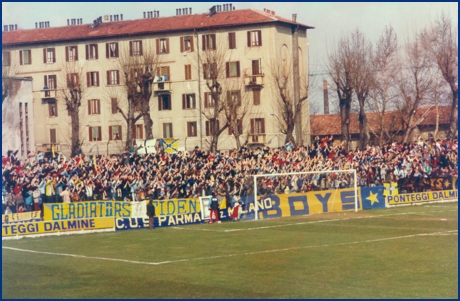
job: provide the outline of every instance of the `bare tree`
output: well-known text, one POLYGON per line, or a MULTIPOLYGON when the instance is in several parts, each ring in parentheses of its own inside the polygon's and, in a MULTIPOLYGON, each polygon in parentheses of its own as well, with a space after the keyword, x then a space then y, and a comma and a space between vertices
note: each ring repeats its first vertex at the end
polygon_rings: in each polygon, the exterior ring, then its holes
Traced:
POLYGON ((9 95, 14 89, 14 80, 11 78, 14 78, 19 70, 18 59, 12 57, 14 52, 12 51, 7 51, 3 50, 2 69, 2 103, 9 95))
POLYGON ((348 151, 350 136, 349 130, 350 120, 350 113, 352 104, 354 87, 353 86, 353 74, 356 69, 356 56, 354 55, 354 51, 352 43, 348 37, 346 38, 342 38, 338 43, 334 51, 328 54, 328 62, 327 64, 328 72, 334 83, 338 98, 341 120, 341 131, 342 139, 345 143, 345 149, 348 151))
POLYGON ((380 146, 387 142, 392 141, 395 135, 401 128, 396 126, 394 122, 388 122, 388 118, 385 118, 388 109, 391 109, 391 104, 398 95, 398 90, 396 86, 397 80, 397 74, 399 73, 398 48, 398 39, 394 30, 391 26, 385 28, 376 44, 376 48, 373 60, 373 67, 375 74, 370 93, 371 101, 369 104, 370 109, 374 112, 377 117, 377 129, 369 128, 377 139, 380 146))
POLYGON ((406 63, 406 67, 401 70, 398 80, 398 86, 401 96, 395 104, 397 107, 401 117, 405 131, 403 138, 403 142, 408 142, 410 136, 413 130, 414 130, 420 121, 416 119, 416 113, 419 107, 427 102, 427 95, 431 88, 433 81, 429 73, 429 68, 426 67, 429 63, 427 55, 423 48, 419 37, 415 37, 415 39, 406 43, 404 60, 406 63))
POLYGON ((57 81, 57 86, 58 96, 63 99, 67 110, 71 120, 71 136, 70 140, 71 156, 76 156, 79 152, 83 143, 80 131, 80 111, 81 101, 87 90, 87 86, 83 82, 86 77, 84 70, 84 68, 79 65, 78 60, 73 62, 65 62, 61 63, 61 72, 57 81))
POLYGON ((452 95, 450 125, 449 127, 448 138, 452 138, 457 135, 458 129, 458 26, 453 26, 451 19, 445 14, 444 13, 428 28, 421 32, 421 39, 424 47, 428 52, 431 61, 435 63, 440 71, 444 79, 450 87, 452 95))
POLYGON ((298 116, 301 114, 303 105, 309 96, 310 86, 308 75, 306 72, 305 68, 300 68, 300 86, 299 101, 295 104, 294 93, 294 81, 293 64, 289 56, 283 56, 279 53, 277 56, 272 56, 267 67, 267 73, 269 80, 272 84, 273 88, 273 96, 276 98, 274 104, 274 110, 280 113, 281 117, 281 120, 278 119, 280 131, 285 135, 285 143, 291 141, 296 144, 301 142, 297 142, 293 134, 298 116), (278 58, 283 57, 282 61, 278 58))
MULTIPOLYGON (((127 125, 127 135, 126 146, 130 148, 133 144, 133 133, 135 123, 142 117, 144 121, 145 135, 147 139, 153 139, 153 135, 152 130, 153 122, 150 115, 150 102, 153 91, 152 84, 154 81, 155 74, 160 72, 161 63, 160 56, 156 54, 155 47, 146 43, 138 45, 132 44, 135 42, 130 42, 128 47, 120 47, 119 52, 119 56, 115 64, 119 73, 119 84, 125 87, 127 107, 123 108, 118 104, 118 110, 126 121, 127 125), (137 109, 141 112, 136 114, 137 109)), ((108 81, 114 78, 108 75, 108 81)))

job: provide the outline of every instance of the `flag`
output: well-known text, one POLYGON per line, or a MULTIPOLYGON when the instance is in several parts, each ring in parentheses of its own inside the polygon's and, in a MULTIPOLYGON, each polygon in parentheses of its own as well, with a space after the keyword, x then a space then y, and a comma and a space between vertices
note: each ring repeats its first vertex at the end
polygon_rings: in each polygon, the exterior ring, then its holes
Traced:
POLYGON ((172 154, 177 152, 178 150, 179 144, 179 140, 177 139, 161 139, 161 146, 166 153, 172 154))
POLYGON ((390 183, 384 183, 384 189, 385 187, 383 194, 385 196, 393 196, 398 194, 397 182, 392 182, 390 183))
POLYGON ((51 149, 53 159, 55 156, 54 144, 52 144, 51 149))
POLYGON ((363 210, 370 209, 385 208, 384 191, 384 187, 382 186, 378 186, 374 187, 360 187, 361 194, 362 206, 363 210))
POLYGON ((227 208, 226 204, 226 200, 225 198, 221 200, 219 205, 219 209, 222 210, 227 208))

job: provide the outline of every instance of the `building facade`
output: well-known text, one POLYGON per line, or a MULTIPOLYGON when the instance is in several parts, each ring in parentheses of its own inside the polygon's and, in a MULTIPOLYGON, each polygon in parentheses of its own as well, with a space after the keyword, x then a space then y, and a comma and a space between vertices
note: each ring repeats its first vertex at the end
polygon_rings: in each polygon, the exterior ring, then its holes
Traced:
MULTIPOLYGON (((136 68, 131 69, 128 73, 124 67, 137 58, 152 59, 149 72, 155 75, 151 85, 150 112, 153 138, 172 138, 179 139, 181 146, 188 150, 200 145, 204 150, 209 147, 212 125, 212 97, 208 86, 213 67, 205 63, 211 52, 220 55, 221 82, 227 95, 232 101, 244 103, 244 116, 238 123, 240 141, 252 143, 261 142, 276 147, 283 144, 284 138, 278 123, 277 89, 270 72, 276 64, 285 64, 285 70, 291 70, 293 46, 298 44, 299 51, 298 62, 300 76, 308 74, 307 30, 314 28, 272 14, 251 9, 220 11, 213 10, 208 13, 161 17, 151 15, 147 18, 137 20, 111 21, 107 18, 100 18, 92 23, 2 32, 3 64, 17 64, 15 75, 32 79, 33 85, 34 113, 37 117, 35 124, 35 140, 38 146, 58 145, 62 152, 69 154, 72 134, 70 114, 65 103, 63 90, 73 81, 81 81, 84 87, 79 112, 79 136, 83 154, 111 154, 124 152, 127 138, 127 123, 125 118, 129 103, 127 93, 128 79, 136 77, 136 68)), ((231 149, 236 147, 236 141, 229 128, 220 133, 218 149, 231 149)), ((144 117, 136 119, 132 134, 133 139, 145 139, 144 117)), ((302 124, 304 141, 309 141, 309 122, 308 101, 303 106, 302 124)), ((135 108, 135 115, 139 116, 140 108, 135 108)))

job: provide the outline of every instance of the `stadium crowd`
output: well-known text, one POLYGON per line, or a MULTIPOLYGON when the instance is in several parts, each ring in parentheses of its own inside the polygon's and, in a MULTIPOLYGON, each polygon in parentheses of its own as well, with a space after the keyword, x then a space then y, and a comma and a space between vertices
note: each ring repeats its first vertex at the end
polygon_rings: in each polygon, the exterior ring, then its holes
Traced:
POLYGON ((271 148, 267 146, 251 150, 246 144, 239 149, 214 153, 196 148, 192 151, 169 154, 160 149, 156 154, 139 155, 134 151, 120 155, 87 157, 82 154, 71 158, 60 156, 53 158, 45 158, 43 152, 29 153, 28 158, 16 158, 17 152, 8 151, 8 155, 2 157, 2 214, 41 210, 43 202, 75 202, 89 200, 117 200, 136 201, 144 199, 153 199, 157 200, 195 197, 215 193, 226 198, 228 203, 235 197, 242 197, 253 194, 253 175, 313 171, 315 174, 265 177, 257 182, 258 195, 262 195, 299 192, 344 187, 354 187, 354 178, 352 173, 323 173, 329 170, 344 170, 357 169, 357 186, 370 186, 413 178, 458 176, 457 140, 440 140, 429 142, 421 139, 415 143, 389 143, 382 147, 369 145, 364 149, 357 149, 347 152, 342 145, 333 145, 332 137, 315 138, 314 145, 295 147, 290 142, 281 148, 271 148))

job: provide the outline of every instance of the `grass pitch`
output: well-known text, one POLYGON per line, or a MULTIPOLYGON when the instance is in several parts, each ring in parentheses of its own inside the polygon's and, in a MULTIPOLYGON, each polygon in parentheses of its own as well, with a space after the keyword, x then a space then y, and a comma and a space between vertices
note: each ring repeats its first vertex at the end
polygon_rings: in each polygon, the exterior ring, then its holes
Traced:
POLYGON ((265 298, 458 298, 458 203, 444 203, 347 213, 336 213, 255 221, 229 222, 160 228, 152 231, 140 230, 22 239, 2 242, 2 298, 265 298))

